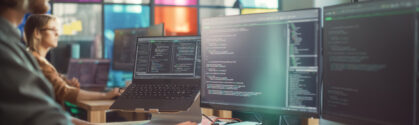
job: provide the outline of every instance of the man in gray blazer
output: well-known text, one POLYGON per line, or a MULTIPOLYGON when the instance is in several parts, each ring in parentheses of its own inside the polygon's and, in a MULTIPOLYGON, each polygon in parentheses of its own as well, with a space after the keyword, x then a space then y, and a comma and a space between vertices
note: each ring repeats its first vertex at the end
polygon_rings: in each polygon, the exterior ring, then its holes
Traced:
POLYGON ((71 118, 54 100, 53 88, 49 82, 43 75, 35 59, 26 51, 25 47, 21 41, 21 37, 17 27, 21 22, 25 13, 29 12, 34 13, 46 13, 49 8, 48 0, 0 0, 0 120, 0 125, 20 125, 24 124, 39 125, 52 125, 71 124, 71 118))

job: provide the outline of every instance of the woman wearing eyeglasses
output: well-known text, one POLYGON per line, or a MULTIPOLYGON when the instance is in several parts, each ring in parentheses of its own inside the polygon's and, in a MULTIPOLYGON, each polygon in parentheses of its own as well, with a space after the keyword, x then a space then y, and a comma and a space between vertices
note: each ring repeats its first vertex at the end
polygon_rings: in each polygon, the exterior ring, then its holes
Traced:
MULTIPOLYGON (((29 50, 36 59, 40 66, 43 73, 49 81, 50 81, 54 88, 56 101, 62 104, 63 101, 68 101, 74 103, 78 100, 85 100, 106 99, 110 99, 116 96, 120 96, 119 89, 114 89, 113 91, 106 93, 95 92, 91 92, 79 89, 79 83, 77 79, 68 80, 57 72, 55 68, 45 58, 48 51, 52 48, 57 47, 59 33, 58 35, 56 18, 50 15, 36 14, 29 17, 25 25, 24 30, 26 36, 27 46, 29 50)), ((184 122, 176 125, 196 125, 196 123, 192 122, 184 122)), ((82 124, 87 124, 83 121, 78 121, 82 124)))
POLYGON ((48 51, 52 48, 57 47, 59 35, 57 29, 57 22, 55 17, 50 15, 40 14, 34 14, 29 17, 25 25, 24 30, 28 48, 30 52, 36 59, 40 66, 43 73, 53 86, 54 87, 55 97, 56 101, 61 104, 65 101, 68 101, 74 103, 78 100, 88 100, 111 99, 120 95, 119 89, 115 89, 107 93, 95 92, 88 91, 80 89, 78 80, 74 78, 70 80, 66 79, 63 75, 59 74, 53 66, 45 58, 48 51))

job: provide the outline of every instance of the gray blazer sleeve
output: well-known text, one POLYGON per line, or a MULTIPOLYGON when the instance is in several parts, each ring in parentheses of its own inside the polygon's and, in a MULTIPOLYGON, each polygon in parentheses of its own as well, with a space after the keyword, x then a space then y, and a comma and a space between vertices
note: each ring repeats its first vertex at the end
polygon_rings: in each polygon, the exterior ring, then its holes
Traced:
POLYGON ((0 119, 1 117, 0 124, 3 125, 63 125, 71 124, 71 117, 54 101, 53 96, 52 88, 41 72, 37 72, 37 70, 31 69, 31 66, 21 61, 20 57, 13 52, 9 47, 0 45, 0 119))

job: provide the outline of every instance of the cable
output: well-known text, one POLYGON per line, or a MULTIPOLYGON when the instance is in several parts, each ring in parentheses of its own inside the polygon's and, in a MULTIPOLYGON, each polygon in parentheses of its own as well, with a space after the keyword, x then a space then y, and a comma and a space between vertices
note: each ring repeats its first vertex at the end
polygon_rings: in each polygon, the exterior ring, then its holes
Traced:
MULTIPOLYGON (((217 118, 214 120, 215 121, 210 124, 212 125, 216 125, 214 123, 220 120, 221 119, 234 120, 237 122, 241 122, 243 121, 237 118, 217 118)), ((230 123, 231 123, 231 122, 230 121, 230 123)))
POLYGON ((208 115, 203 114, 202 115, 212 123, 215 121, 211 120, 212 119, 207 116, 208 115))
POLYGON ((259 113, 253 112, 248 112, 254 115, 253 116, 257 121, 257 122, 262 124, 261 115, 259 113))
POLYGON ((280 115, 279 118, 280 118, 279 122, 280 120, 280 125, 286 125, 290 125, 284 115, 280 115), (283 121, 283 122, 282 123, 282 121, 283 121), (283 124, 283 123, 284 123, 285 124, 283 124))
POLYGON ((284 122, 287 124, 285 125, 290 125, 288 122, 286 117, 284 115, 283 118, 284 116, 284 122))

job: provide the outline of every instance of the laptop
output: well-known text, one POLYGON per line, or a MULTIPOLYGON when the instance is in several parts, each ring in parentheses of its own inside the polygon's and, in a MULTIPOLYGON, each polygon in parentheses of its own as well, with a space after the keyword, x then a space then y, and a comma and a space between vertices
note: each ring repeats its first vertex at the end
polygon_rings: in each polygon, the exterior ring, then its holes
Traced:
POLYGON ((110 66, 110 60, 104 59, 70 59, 68 68, 67 73, 67 77, 68 79, 77 78, 80 83, 80 87, 82 88, 97 89, 102 90, 106 87, 108 78, 108 74, 110 66))
POLYGON ((181 120, 181 114, 188 115, 188 117, 183 117, 184 119, 199 122, 201 119, 199 104, 199 93, 201 81, 201 73, 200 40, 200 36, 178 36, 174 37, 149 37, 137 38, 136 51, 136 56, 133 69, 133 74, 132 83, 112 105, 110 109, 133 111, 158 112, 153 115, 150 123, 157 124, 157 121, 163 121, 168 124, 174 124, 167 121, 181 120), (164 114, 168 112, 180 112, 178 113, 164 114))

